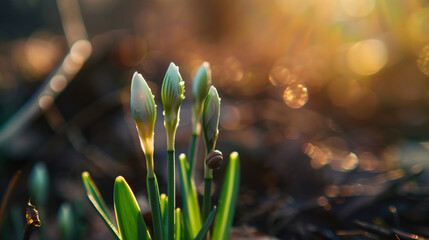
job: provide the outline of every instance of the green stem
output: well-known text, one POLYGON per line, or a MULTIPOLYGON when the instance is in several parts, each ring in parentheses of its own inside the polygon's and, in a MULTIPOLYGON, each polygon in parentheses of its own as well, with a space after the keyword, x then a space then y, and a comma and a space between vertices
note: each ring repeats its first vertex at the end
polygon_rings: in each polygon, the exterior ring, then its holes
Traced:
POLYGON ((193 133, 191 140, 190 148, 189 153, 189 165, 188 176, 192 177, 194 174, 193 170, 194 168, 195 162, 195 158, 197 154, 198 146, 198 142, 199 134, 195 133, 193 133))
POLYGON ((168 240, 174 240, 174 224, 175 216, 174 218, 175 208, 175 154, 174 156, 175 152, 174 150, 168 150, 167 152, 168 170, 168 195, 167 216, 167 232, 168 240))
POLYGON ((152 172, 150 175, 148 171, 147 179, 147 183, 149 199, 152 215, 153 224, 154 238, 156 240, 163 240, 162 229, 162 221, 160 208, 159 195, 158 185, 155 174, 152 172))
POLYGON ((154 168, 153 153, 151 152, 149 153, 145 153, 146 162, 147 172, 147 176, 153 178, 155 176, 154 172, 154 168))
MULTIPOLYGON (((211 194, 212 178, 204 178, 204 187, 203 206, 203 222, 206 220, 209 214, 211 206, 211 194)), ((207 239, 207 237, 209 234, 208 232, 204 238, 205 239, 207 239)))

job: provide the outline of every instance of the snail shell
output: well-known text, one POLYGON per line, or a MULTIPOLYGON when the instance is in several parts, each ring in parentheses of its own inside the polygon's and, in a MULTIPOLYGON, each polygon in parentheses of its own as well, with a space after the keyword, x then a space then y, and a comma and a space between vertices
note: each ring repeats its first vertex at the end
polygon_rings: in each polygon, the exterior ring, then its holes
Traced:
POLYGON ((222 164, 223 158, 223 156, 221 152, 217 150, 214 151, 207 155, 206 159, 206 163, 209 168, 212 169, 219 169, 222 164))

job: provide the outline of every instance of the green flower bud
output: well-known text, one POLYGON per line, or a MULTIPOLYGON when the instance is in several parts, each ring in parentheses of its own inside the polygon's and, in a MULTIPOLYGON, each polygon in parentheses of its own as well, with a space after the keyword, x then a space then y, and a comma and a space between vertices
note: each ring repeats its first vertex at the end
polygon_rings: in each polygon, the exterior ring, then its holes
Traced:
POLYGON ((218 135, 218 130, 220 111, 220 99, 217 91, 215 87, 211 86, 208 94, 205 100, 204 105, 202 116, 202 121, 203 133, 206 145, 206 152, 209 153, 213 151, 215 147, 218 135))
POLYGON ((48 195, 49 183, 49 176, 48 171, 45 164, 43 162, 39 162, 34 165, 34 166, 30 174, 28 183, 31 196, 30 196, 35 205, 41 206, 45 206, 47 199, 48 195))
POLYGON ((131 98, 130 102, 131 110, 132 115, 135 121, 141 144, 143 150, 146 155, 150 155, 153 154, 154 148, 154 128, 156 117, 156 107, 153 94, 150 89, 142 75, 135 72, 133 76, 131 87, 131 98))
POLYGON ((174 138, 176 130, 178 125, 180 108, 182 102, 184 98, 184 81, 183 81, 178 68, 174 63, 170 63, 169 67, 164 78, 161 91, 161 95, 164 108, 164 124, 166 128, 167 134, 167 146, 169 150, 174 150, 174 138))
POLYGON ((194 77, 192 88, 192 120, 193 134, 199 135, 201 126, 200 122, 202 111, 204 100, 206 97, 210 88, 211 82, 211 73, 210 64, 207 62, 203 62, 197 71, 194 77))
POLYGON ((62 203, 60 207, 57 217, 58 231, 61 239, 65 240, 69 240, 73 238, 74 226, 75 226, 73 213, 72 210, 71 205, 68 203, 62 203))

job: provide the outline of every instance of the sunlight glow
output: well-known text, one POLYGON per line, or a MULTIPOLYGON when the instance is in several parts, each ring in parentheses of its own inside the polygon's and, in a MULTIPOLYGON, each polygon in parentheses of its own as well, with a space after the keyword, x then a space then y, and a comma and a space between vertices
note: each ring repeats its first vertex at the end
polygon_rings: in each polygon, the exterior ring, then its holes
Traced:
POLYGON ((281 66, 277 66, 272 69, 270 73, 269 78, 270 83, 274 86, 285 86, 293 83, 296 81, 296 77, 294 77, 291 73, 288 68, 281 66))
POLYGON ((340 3, 342 8, 346 14, 352 17, 364 17, 368 15, 374 10, 375 6, 375 0, 340 0, 340 3))
POLYGON ((347 60, 349 68, 354 72, 359 75, 367 76, 376 73, 382 69, 386 64, 388 60, 388 52, 385 43, 377 39, 368 39, 355 43, 348 51, 347 56, 347 60))
POLYGON ((228 106, 223 106, 221 112, 225 114, 221 114, 220 125, 221 123, 222 128, 230 130, 236 129, 239 126, 241 117, 240 110, 239 112, 238 108, 231 105, 226 105, 228 106))
POLYGON ((421 43, 429 41, 429 8, 423 8, 414 12, 409 18, 407 23, 408 33, 412 41, 419 43, 421 43))
POLYGON ((429 76, 429 45, 426 45, 421 51, 418 59, 417 62, 418 67, 421 72, 427 76, 429 76))

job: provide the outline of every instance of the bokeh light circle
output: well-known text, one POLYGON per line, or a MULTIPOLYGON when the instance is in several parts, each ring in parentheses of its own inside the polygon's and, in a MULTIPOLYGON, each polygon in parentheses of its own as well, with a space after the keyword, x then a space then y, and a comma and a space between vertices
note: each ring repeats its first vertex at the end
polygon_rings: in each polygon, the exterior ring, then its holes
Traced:
POLYGON ((277 66, 272 69, 270 73, 269 78, 270 83, 274 86, 285 86, 292 83, 294 78, 288 68, 281 66, 277 66))
POLYGON ((293 84, 295 85, 288 86, 285 90, 283 94, 283 99, 286 105, 287 105, 292 108, 297 109, 302 107, 307 103, 308 99, 308 92, 307 88, 300 84, 293 84))
POLYGON ((347 55, 347 62, 350 69, 356 74, 365 76, 374 74, 381 70, 386 64, 388 60, 388 52, 385 43, 377 39, 368 39, 356 43, 349 48, 347 55))

